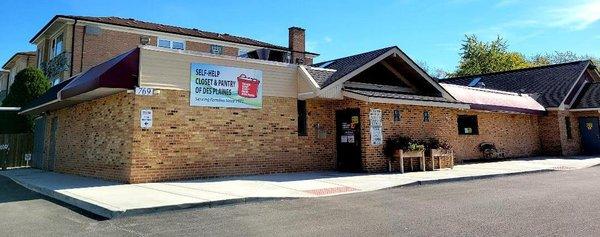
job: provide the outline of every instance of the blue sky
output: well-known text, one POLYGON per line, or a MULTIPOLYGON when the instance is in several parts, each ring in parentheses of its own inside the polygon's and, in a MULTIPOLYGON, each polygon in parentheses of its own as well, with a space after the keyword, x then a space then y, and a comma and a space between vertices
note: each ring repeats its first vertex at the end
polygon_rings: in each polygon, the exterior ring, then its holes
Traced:
POLYGON ((510 49, 529 55, 545 52, 570 50, 579 54, 588 54, 600 56, 600 0, 501 0, 497 1, 477 0, 441 0, 343 1, 182 1, 177 0, 163 1, 24 1, 5 0, 0 2, 0 13, 4 18, 0 26, 5 32, 0 38, 2 49, 0 53, 0 63, 4 62, 15 52, 35 49, 27 41, 56 14, 64 14, 98 16, 118 16, 248 37, 287 46, 287 27, 298 26, 307 29, 307 50, 320 53, 317 62, 392 45, 397 45, 413 59, 426 62, 430 68, 455 69, 459 59, 458 50, 465 34, 475 34, 485 40, 490 40, 499 34, 509 41, 510 49))

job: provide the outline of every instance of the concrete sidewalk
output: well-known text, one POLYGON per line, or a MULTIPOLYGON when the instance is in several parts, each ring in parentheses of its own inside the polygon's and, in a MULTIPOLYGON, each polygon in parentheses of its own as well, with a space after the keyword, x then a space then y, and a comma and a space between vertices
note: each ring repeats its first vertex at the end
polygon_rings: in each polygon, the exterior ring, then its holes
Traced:
POLYGON ((537 157, 535 158, 472 164, 458 165, 454 168, 437 171, 384 174, 355 174, 336 172, 317 172, 246 176, 139 184, 123 184, 91 178, 43 171, 35 169, 14 169, 0 172, 1 174, 30 189, 91 212, 108 218, 167 210, 203 206, 207 207, 224 204, 273 199, 319 197, 377 190, 413 184, 421 184, 490 177, 523 173, 586 168, 600 164, 600 157, 537 157))

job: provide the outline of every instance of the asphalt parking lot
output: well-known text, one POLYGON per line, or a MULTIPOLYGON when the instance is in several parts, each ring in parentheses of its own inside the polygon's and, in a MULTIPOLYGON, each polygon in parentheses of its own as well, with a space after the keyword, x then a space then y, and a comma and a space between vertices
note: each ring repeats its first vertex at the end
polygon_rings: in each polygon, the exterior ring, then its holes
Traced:
POLYGON ((164 212, 154 214, 106 220, 61 203, 50 200, 23 188, 4 177, 0 177, 0 220, 3 224, 0 231, 5 236, 227 236, 321 236, 325 235, 344 236, 350 235, 461 236, 485 235, 502 236, 532 235, 573 236, 596 236, 600 234, 600 166, 579 170, 529 174, 488 179, 406 187, 370 192, 319 198, 271 201, 216 207, 164 212))

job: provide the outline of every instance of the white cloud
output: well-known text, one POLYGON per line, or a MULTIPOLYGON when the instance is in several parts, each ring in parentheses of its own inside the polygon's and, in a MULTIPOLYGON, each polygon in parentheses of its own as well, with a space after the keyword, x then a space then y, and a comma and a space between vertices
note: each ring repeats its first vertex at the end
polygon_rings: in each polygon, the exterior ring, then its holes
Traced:
POLYGON ((547 26, 568 28, 574 30, 582 30, 599 21, 600 21, 600 0, 589 0, 585 1, 581 1, 577 3, 569 3, 565 5, 559 5, 546 11, 546 14, 548 19, 547 26))
POLYGON ((331 43, 333 40, 331 37, 327 36, 325 37, 324 38, 324 42, 327 43, 331 43))

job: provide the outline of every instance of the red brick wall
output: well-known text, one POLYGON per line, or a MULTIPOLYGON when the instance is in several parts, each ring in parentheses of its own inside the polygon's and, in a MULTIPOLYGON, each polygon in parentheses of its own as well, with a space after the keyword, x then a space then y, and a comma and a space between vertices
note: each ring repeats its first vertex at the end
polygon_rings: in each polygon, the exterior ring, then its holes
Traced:
MULTIPOLYGON (((77 26, 75 32, 73 59, 73 74, 76 74, 87 69, 112 58, 136 47, 140 44, 140 38, 142 35, 133 33, 103 29, 102 29, 100 34, 96 35, 88 34, 84 34, 85 30, 83 26, 77 26)), ((150 45, 156 45, 156 37, 152 36, 150 38, 150 45)))
MULTIPOLYGON (((211 49, 211 45, 209 44, 201 43, 197 42, 187 41, 186 44, 186 50, 196 51, 201 52, 205 52, 210 53, 211 49)), ((223 53, 224 55, 233 56, 238 56, 238 49, 233 47, 231 47, 223 46, 223 53)))
MULTIPOLYGON (((73 74, 76 74, 89 68, 112 58, 122 53, 137 47, 140 43, 140 37, 144 35, 127 32, 117 31, 102 29, 100 35, 85 34, 85 28, 82 26, 77 26, 75 30, 75 34, 73 54, 73 74)), ((210 52, 210 44, 196 42, 190 41, 186 41, 186 50, 205 52, 210 52)), ((223 46, 223 55, 238 56, 238 48, 223 46)), ((157 46, 157 36, 150 36, 150 40, 149 45, 157 46)))

